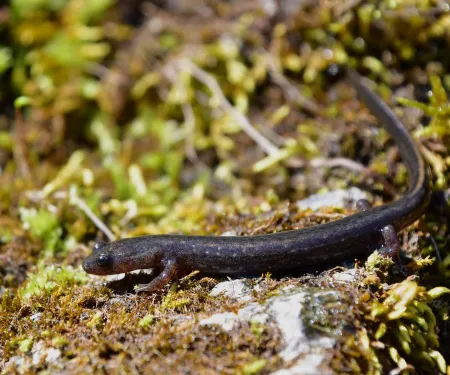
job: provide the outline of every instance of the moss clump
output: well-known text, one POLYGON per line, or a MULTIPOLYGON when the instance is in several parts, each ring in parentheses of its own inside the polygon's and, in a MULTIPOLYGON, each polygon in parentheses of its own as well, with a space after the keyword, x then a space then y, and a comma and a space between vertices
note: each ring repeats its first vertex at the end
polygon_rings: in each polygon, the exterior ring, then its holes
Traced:
POLYGON ((64 288, 72 284, 83 284, 87 282, 88 276, 80 271, 79 269, 74 269, 72 266, 60 267, 52 265, 38 268, 37 272, 29 275, 27 283, 24 288, 19 289, 20 296, 25 300, 29 299, 33 296, 42 293, 48 293, 57 288, 64 288))
POLYGON ((138 326, 142 328, 144 328, 148 327, 154 322, 155 318, 156 317, 152 314, 147 314, 138 322, 138 326))
POLYGON ((428 291, 413 281, 406 280, 398 284, 393 285, 379 300, 372 303, 370 317, 379 324, 374 335, 374 339, 389 342, 387 349, 392 360, 401 368, 407 369, 409 363, 418 368, 437 367, 442 373, 446 371, 445 360, 438 351, 439 342, 435 315, 429 305, 432 300, 450 292, 448 288, 440 287, 434 288, 428 291))
POLYGON ((261 373, 264 369, 267 363, 267 361, 263 359, 259 359, 251 362, 247 364, 242 367, 242 375, 257 375, 261 373))
POLYGON ((46 256, 50 256, 55 253, 62 235, 62 230, 58 216, 54 213, 43 209, 38 211, 34 208, 28 209, 23 207, 20 211, 21 215, 21 219, 25 228, 30 230, 31 233, 43 241, 44 245, 44 252, 46 256))

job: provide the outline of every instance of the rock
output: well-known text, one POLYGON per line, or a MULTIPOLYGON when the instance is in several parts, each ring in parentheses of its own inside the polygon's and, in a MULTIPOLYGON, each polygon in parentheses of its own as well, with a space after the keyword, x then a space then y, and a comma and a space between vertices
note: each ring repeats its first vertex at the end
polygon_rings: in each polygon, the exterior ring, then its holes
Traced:
POLYGON ((236 314, 229 312, 225 313, 215 314, 208 318, 201 320, 199 323, 200 326, 212 326, 216 325, 222 328, 223 331, 228 332, 234 329, 239 320, 238 316, 236 314))
POLYGON ((244 302, 250 300, 252 297, 250 283, 248 279, 238 279, 234 280, 231 280, 219 283, 215 286, 210 293, 212 296, 216 296, 223 295, 229 298, 235 299, 240 302, 244 302))
POLYGON ((343 208, 347 207, 350 201, 354 205, 358 200, 363 199, 367 199, 368 197, 367 193, 357 188, 354 187, 346 190, 341 190, 341 189, 328 192, 324 194, 314 194, 302 200, 297 201, 297 205, 300 209, 304 210, 309 209, 316 211, 324 207, 330 207, 343 208))
POLYGON ((337 342, 335 337, 321 332, 312 336, 307 334, 305 325, 302 316, 305 306, 313 299, 321 301, 321 297, 331 297, 339 300, 341 293, 334 290, 317 291, 300 287, 289 286, 281 289, 278 294, 261 303, 252 300, 251 288, 245 280, 233 280, 218 284, 211 292, 212 296, 224 295, 242 301, 249 302, 236 313, 230 312, 215 314, 199 322, 200 326, 217 325, 226 332, 238 329, 240 325, 257 322, 266 325, 271 324, 275 325, 281 334, 284 344, 282 349, 278 354, 284 361, 286 368, 275 372, 276 375, 317 374, 326 374, 322 368, 329 358, 331 350, 337 342))

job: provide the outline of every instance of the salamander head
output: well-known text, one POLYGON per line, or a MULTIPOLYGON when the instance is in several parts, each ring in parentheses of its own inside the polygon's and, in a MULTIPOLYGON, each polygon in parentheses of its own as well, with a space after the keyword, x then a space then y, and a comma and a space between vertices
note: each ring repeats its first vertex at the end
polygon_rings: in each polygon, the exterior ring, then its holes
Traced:
POLYGON ((145 248, 142 247, 142 242, 138 236, 137 238, 131 238, 114 241, 108 243, 104 242, 95 242, 92 253, 85 259, 82 265, 84 270, 89 274, 102 275, 108 275, 128 272, 139 269, 154 268, 160 265, 161 251, 158 249, 152 250, 148 245, 148 239, 145 248))

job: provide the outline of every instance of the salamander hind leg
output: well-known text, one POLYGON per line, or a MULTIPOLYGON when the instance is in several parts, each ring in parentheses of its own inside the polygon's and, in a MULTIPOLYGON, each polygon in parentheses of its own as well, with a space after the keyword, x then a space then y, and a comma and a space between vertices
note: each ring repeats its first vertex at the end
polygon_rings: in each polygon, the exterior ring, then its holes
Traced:
POLYGON ((170 261, 165 262, 164 268, 160 274, 153 279, 150 283, 146 284, 139 284, 135 290, 137 292, 150 292, 158 290, 162 288, 172 279, 176 272, 176 265, 174 261, 168 260, 170 261))
POLYGON ((384 247, 378 251, 382 254, 382 255, 392 257, 392 258, 397 255, 401 247, 395 228, 391 225, 387 225, 381 230, 384 241, 384 247))
MULTIPOLYGON (((381 254, 385 256, 392 257, 396 256, 401 247, 395 228, 391 225, 386 225, 381 231, 382 236, 384 241, 384 246, 378 250, 381 254)), ((357 210, 363 211, 367 211, 371 206, 369 202, 365 199, 361 199, 356 202, 357 210)))

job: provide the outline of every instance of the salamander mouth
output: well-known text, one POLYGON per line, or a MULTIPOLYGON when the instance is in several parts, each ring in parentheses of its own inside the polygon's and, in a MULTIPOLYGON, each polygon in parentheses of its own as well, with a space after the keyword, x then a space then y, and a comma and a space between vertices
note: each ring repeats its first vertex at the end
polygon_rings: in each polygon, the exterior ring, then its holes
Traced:
POLYGON ((92 272, 93 274, 92 270, 93 271, 89 265, 89 259, 85 259, 82 263, 82 267, 84 271, 91 274, 92 272))
POLYGON ((95 259, 90 258, 86 258, 82 263, 82 267, 85 272, 89 274, 100 275, 105 275, 109 274, 108 270, 103 269, 95 264, 95 259))

